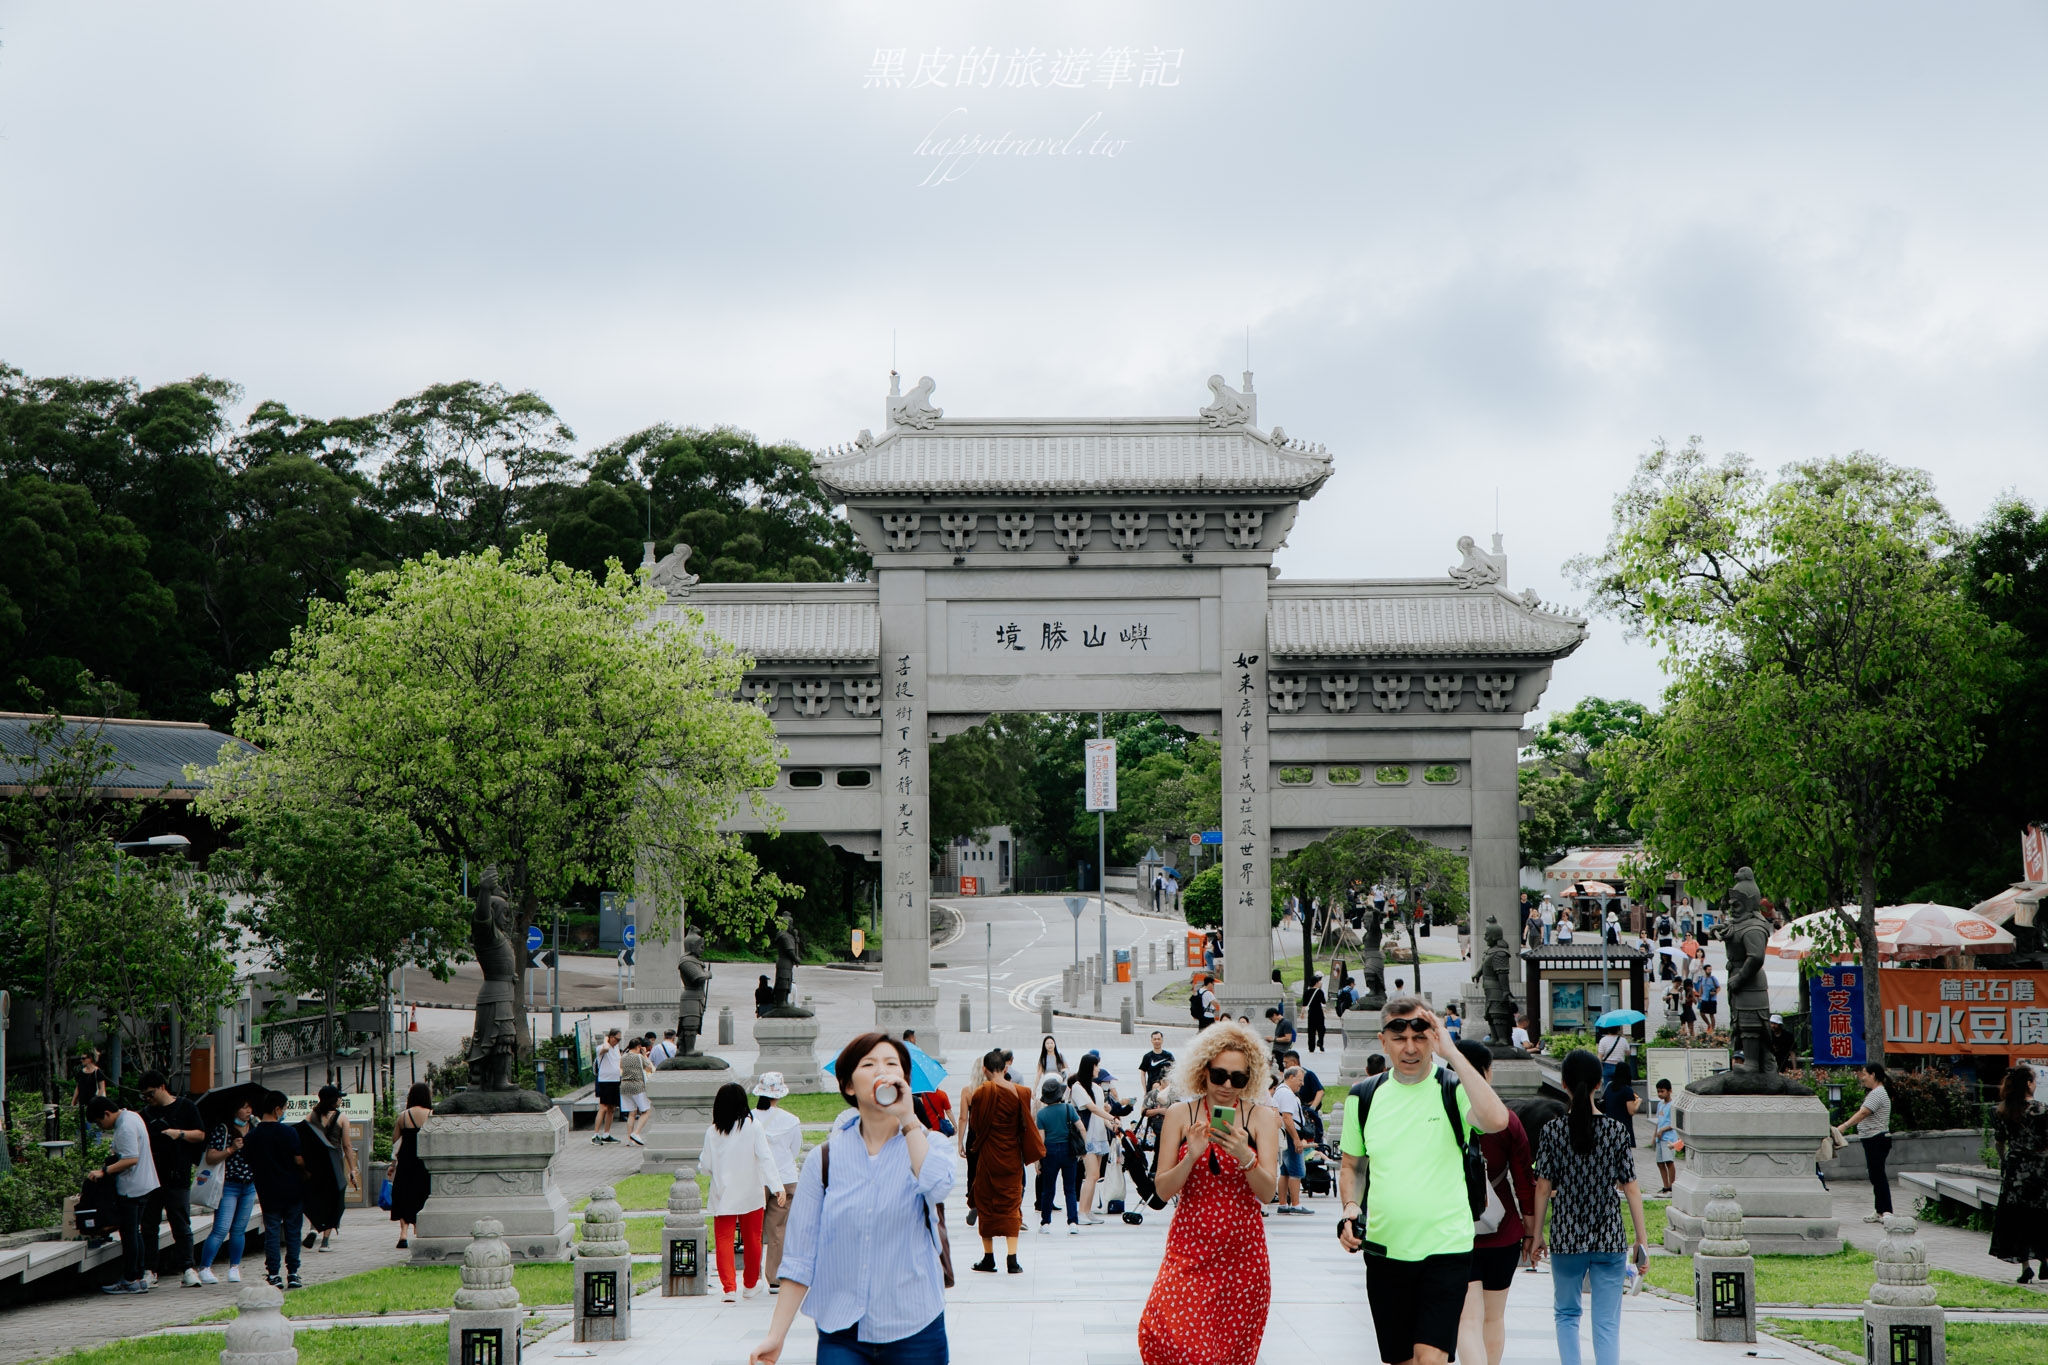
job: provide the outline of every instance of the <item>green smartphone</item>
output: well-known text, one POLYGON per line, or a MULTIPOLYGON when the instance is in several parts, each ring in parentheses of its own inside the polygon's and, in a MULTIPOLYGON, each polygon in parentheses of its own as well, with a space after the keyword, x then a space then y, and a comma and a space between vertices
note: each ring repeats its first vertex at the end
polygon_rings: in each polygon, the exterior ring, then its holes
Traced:
POLYGON ((1237 1120, 1237 1111, 1235 1107, 1229 1106, 1212 1106, 1211 1116, 1212 1126, 1219 1127, 1229 1127, 1234 1126, 1237 1120))

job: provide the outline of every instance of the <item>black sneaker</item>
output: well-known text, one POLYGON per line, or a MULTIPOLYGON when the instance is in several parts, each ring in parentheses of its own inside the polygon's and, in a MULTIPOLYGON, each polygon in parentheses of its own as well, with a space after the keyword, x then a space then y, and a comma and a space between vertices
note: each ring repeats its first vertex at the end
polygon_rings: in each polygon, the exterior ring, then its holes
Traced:
POLYGON ((286 1286, 288 1290, 297 1290, 302 1289, 306 1286, 298 1274, 294 1273, 289 1276, 286 1286))
POLYGON ((265 1284, 282 1289, 284 1286, 284 1281, 278 1274, 272 1273, 265 1274, 265 1284))

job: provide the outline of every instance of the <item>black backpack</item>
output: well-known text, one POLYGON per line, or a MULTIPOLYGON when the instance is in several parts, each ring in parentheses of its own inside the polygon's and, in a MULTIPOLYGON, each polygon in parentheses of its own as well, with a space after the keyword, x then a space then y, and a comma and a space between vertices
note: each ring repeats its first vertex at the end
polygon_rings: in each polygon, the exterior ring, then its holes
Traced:
MULTIPOLYGON (((1484 1212, 1486 1205, 1487 1172, 1483 1153, 1477 1141, 1471 1136, 1458 1112, 1457 1096, 1460 1084, 1455 1074, 1439 1070, 1437 1076, 1451 1134, 1460 1147, 1469 1207, 1475 1220, 1484 1212)), ((1393 1078, 1390 1070, 1362 1081, 1352 1087, 1348 1094, 1358 1101, 1358 1121, 1362 1141, 1373 1095, 1381 1084, 1393 1078)), ((1365 1187, 1360 1190, 1359 1204, 1364 1207, 1370 1184, 1370 1169, 1368 1165, 1365 1187)))
POLYGON ((1198 986, 1189 997, 1190 1012, 1193 1019, 1198 1025, 1205 1025, 1208 1020, 1202 997, 1202 989, 1198 986))

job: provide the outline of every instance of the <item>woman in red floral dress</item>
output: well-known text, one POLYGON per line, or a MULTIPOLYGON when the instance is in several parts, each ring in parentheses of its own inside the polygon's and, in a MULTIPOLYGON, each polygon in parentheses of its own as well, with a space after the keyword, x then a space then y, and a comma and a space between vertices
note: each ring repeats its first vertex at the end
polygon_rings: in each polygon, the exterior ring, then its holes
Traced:
POLYGON ((1256 1365, 1271 1297, 1270 1268, 1260 1206, 1275 1196, 1280 1143, 1278 1111, 1255 1100, 1266 1093, 1269 1063, 1262 1040, 1242 1024, 1222 1022, 1202 1031, 1174 1075, 1176 1093, 1194 1098, 1171 1105, 1165 1117, 1160 1152, 1177 1154, 1171 1166, 1162 1165, 1156 1176, 1159 1199, 1178 1198, 1164 1257, 1139 1325, 1139 1346, 1144 1365, 1256 1365), (1214 1123, 1213 1108, 1235 1109, 1234 1123, 1214 1123))

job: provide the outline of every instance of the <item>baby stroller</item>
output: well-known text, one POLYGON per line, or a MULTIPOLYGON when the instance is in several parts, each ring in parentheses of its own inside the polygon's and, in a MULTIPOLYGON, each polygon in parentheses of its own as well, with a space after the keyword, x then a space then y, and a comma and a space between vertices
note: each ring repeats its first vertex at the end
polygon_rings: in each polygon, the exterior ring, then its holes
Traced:
POLYGON ((1139 1197, 1139 1201, 1126 1202, 1122 1215, 1125 1223, 1134 1225, 1143 1223, 1143 1214, 1134 1207, 1135 1202, 1141 1202, 1156 1210, 1165 1208, 1165 1203, 1157 1197, 1156 1185, 1150 1170, 1147 1156, 1130 1132, 1125 1132, 1119 1136, 1118 1148, 1121 1168, 1130 1186, 1139 1197))
POLYGON ((1303 1155, 1304 1164, 1303 1193, 1309 1196, 1328 1196, 1334 1188, 1333 1170, 1339 1158, 1335 1150, 1328 1143, 1318 1143, 1307 1148, 1303 1155))

